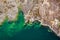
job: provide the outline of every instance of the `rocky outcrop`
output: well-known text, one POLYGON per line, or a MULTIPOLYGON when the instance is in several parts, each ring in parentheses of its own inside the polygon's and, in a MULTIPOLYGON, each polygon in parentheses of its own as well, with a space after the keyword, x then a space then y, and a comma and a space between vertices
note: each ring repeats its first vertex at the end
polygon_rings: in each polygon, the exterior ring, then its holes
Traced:
POLYGON ((36 20, 40 21, 43 25, 48 26, 49 26, 49 28, 55 32, 59 37, 60 35, 60 1, 58 0, 26 0, 26 3, 24 4, 21 3, 23 7, 22 8, 24 12, 25 16, 26 22, 28 21, 33 22, 35 20, 36 20))
POLYGON ((16 17, 18 13, 18 6, 16 0, 0 0, 0 24, 8 17, 9 22, 10 21, 15 20, 16 17))

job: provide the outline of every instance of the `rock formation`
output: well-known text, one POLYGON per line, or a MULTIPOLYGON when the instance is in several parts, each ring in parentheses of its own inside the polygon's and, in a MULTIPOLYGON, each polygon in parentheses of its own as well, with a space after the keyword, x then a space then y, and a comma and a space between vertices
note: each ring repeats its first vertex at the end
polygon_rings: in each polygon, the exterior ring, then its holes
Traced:
POLYGON ((24 4, 20 1, 21 2, 23 11, 24 11, 26 22, 31 21, 29 22, 34 22, 32 21, 37 20, 41 22, 43 24, 41 25, 49 26, 49 28, 55 32, 59 37, 60 35, 60 1, 58 0, 26 0, 26 4, 24 1, 25 4, 24 4))

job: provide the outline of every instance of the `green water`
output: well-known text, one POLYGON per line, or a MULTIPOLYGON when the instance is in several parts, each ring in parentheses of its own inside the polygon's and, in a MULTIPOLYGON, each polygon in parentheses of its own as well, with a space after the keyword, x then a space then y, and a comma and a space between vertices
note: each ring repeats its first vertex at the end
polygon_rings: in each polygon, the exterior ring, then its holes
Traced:
POLYGON ((60 38, 55 35, 52 31, 51 32, 47 30, 50 30, 49 28, 41 25, 39 21, 37 21, 37 20, 31 23, 26 23, 25 25, 24 14, 20 9, 18 13, 19 14, 17 18, 17 21, 8 21, 8 19, 6 19, 4 23, 2 24, 4 25, 0 25, 1 26, 0 31, 0 40, 60 40, 60 38))

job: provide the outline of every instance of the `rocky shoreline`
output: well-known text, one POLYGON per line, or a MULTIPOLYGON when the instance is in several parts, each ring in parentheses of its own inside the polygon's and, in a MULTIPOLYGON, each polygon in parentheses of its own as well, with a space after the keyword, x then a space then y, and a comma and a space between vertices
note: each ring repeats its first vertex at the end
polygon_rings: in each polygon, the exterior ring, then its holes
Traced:
POLYGON ((8 17, 9 21, 14 21, 17 16, 18 12, 18 7, 20 7, 21 6, 24 13, 25 18, 25 22, 29 22, 27 21, 32 22, 36 20, 40 21, 42 25, 49 26, 49 27, 53 32, 57 34, 57 36, 60 36, 60 1, 58 0, 0 0, 0 25, 5 19, 6 18, 8 17), (21 4, 21 5, 20 6, 20 4, 21 4), (2 17, 2 15, 3 15, 3 16, 2 17))
POLYGON ((43 24, 41 25, 49 26, 49 27, 53 32, 57 34, 57 36, 60 36, 60 4, 59 6, 60 2, 59 0, 27 0, 27 3, 24 4, 20 3, 22 4, 22 8, 25 15, 25 19, 27 23, 28 21, 33 22, 35 20, 37 20, 41 22, 43 24))

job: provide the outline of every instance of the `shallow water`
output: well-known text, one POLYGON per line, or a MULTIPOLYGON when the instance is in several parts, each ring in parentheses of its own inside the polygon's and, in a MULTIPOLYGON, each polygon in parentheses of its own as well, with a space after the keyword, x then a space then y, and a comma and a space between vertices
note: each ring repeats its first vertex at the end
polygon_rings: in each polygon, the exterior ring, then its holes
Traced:
POLYGON ((44 26, 43 26, 39 23, 41 22, 35 21, 31 24, 30 23, 26 23, 24 26, 25 21, 24 23, 24 16, 22 11, 19 11, 19 14, 18 19, 19 20, 10 22, 6 20, 4 24, 0 26, 2 26, 0 29, 0 40, 60 40, 60 38, 55 35, 51 30, 51 32, 47 31, 50 30, 48 27, 44 26))

